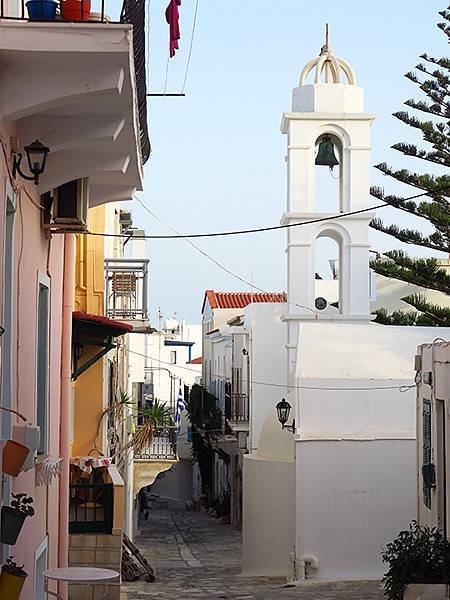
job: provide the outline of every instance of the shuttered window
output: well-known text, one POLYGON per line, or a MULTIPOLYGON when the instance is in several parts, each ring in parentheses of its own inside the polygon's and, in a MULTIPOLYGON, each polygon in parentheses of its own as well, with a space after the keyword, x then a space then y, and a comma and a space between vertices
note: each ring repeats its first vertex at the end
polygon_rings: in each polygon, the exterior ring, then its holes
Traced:
MULTIPOLYGON (((431 435, 431 402, 425 399, 423 400, 422 423, 422 462, 423 466, 431 465, 431 442, 432 444, 431 435)), ((431 488, 424 479, 423 484, 423 494, 424 504, 431 509, 431 488)))

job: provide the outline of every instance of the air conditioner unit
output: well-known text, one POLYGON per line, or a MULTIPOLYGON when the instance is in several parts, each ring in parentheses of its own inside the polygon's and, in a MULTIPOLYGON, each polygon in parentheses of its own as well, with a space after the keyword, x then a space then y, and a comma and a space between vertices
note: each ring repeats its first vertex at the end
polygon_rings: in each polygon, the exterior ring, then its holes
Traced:
POLYGON ((89 183, 88 178, 81 178, 65 183, 54 190, 52 226, 57 226, 69 230, 86 230, 87 224, 87 213, 89 205, 89 183))

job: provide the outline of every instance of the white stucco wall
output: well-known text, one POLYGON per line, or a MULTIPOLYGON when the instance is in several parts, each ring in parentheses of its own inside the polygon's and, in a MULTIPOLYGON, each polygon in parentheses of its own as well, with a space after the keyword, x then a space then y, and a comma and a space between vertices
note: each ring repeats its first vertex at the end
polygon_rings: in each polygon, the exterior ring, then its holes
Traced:
POLYGON ((255 303, 246 307, 244 318, 245 328, 250 332, 251 388, 249 448, 251 452, 257 450, 262 427, 269 412, 275 414, 275 405, 287 391, 284 387, 287 375, 286 366, 286 344, 287 329, 281 318, 286 311, 286 305, 282 303, 255 303))
POLYGON ((380 559, 380 550, 415 518, 417 513, 416 488, 416 474, 414 358, 418 341, 433 341, 438 333, 448 337, 449 329, 402 327, 389 327, 373 324, 348 324, 302 323, 300 327, 296 376, 298 385, 296 408, 296 546, 297 558, 304 554, 314 554, 319 562, 319 569, 307 569, 308 578, 327 579, 380 578, 386 570, 380 559), (408 391, 399 391, 399 386, 412 386, 408 391))

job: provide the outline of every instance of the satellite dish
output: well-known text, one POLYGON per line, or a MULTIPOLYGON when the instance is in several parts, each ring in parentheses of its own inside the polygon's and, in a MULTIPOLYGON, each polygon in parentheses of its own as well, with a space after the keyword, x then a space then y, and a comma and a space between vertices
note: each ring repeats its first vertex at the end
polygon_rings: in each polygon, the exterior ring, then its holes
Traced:
POLYGON ((317 310, 323 310, 327 307, 327 303, 326 299, 322 297, 319 297, 315 299, 315 306, 317 310))

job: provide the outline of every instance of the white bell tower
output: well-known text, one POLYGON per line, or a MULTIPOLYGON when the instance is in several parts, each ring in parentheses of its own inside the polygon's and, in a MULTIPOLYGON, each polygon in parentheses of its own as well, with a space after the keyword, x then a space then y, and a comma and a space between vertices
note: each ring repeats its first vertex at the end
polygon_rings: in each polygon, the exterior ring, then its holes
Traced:
POLYGON ((297 341, 298 322, 308 320, 368 322, 370 318, 369 289, 369 250, 368 225, 374 214, 368 212, 345 216, 346 213, 368 208, 370 165, 370 128, 376 116, 363 111, 363 89, 356 85, 355 73, 347 62, 334 56, 329 46, 327 38, 319 56, 305 66, 300 76, 299 86, 293 90, 292 112, 283 114, 282 132, 287 134, 288 195, 287 209, 282 218, 282 224, 304 223, 322 218, 342 216, 324 221, 288 228, 288 313, 285 319, 290 322, 288 347, 295 348, 297 341), (338 246, 337 280, 330 282, 335 294, 333 302, 329 302, 325 294, 317 294, 315 273, 316 241, 322 237, 332 238, 338 246), (331 177, 337 180, 339 200, 330 212, 319 212, 316 203, 316 177, 331 177), (315 167, 319 163, 323 165, 323 150, 329 157, 330 149, 334 164, 333 172, 328 166, 315 167), (308 75, 314 75, 313 82, 307 83, 308 75), (323 302, 318 296, 325 298, 327 306, 323 302))

